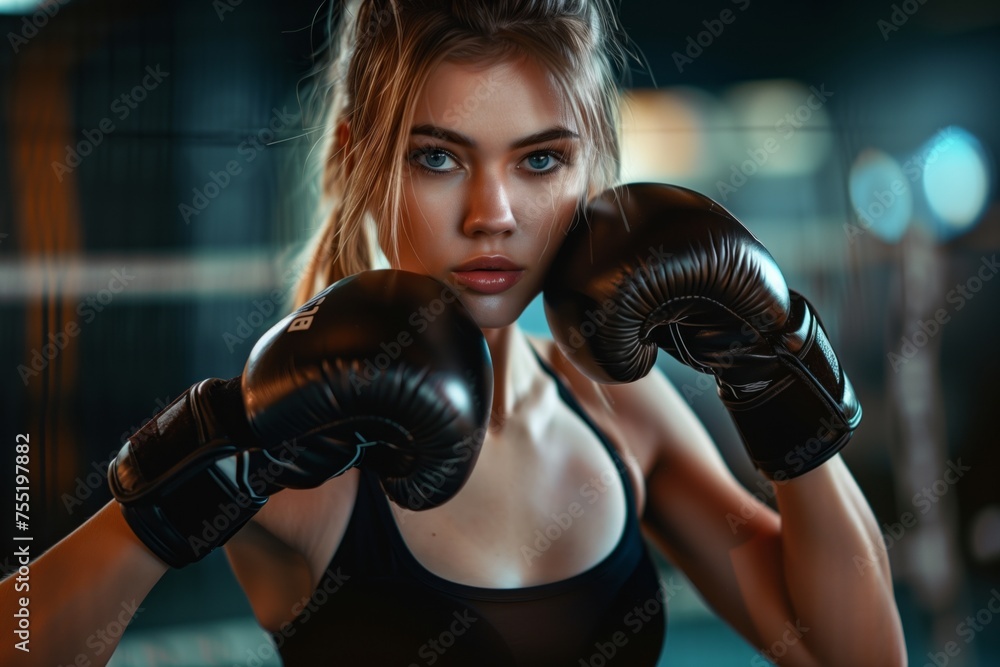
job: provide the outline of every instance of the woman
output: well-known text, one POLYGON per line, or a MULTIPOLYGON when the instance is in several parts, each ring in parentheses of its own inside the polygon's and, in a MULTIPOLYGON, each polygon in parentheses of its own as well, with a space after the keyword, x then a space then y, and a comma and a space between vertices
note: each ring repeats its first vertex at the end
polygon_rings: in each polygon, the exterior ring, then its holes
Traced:
MULTIPOLYGON (((728 472, 708 435, 668 381, 657 370, 631 384, 600 386, 581 373, 551 341, 527 337, 515 320, 538 292, 579 204, 614 184, 618 172, 617 99, 611 71, 614 43, 612 10, 601 0, 433 2, 348 2, 330 69, 330 136, 324 184, 333 206, 299 290, 299 303, 342 277, 383 265, 428 275, 454 287, 488 343, 494 374, 492 416, 479 458, 462 490, 449 503, 412 513, 388 502, 371 475, 355 468, 312 489, 277 493, 225 547, 260 624, 272 632, 288 664, 654 664, 664 644, 664 594, 638 529, 686 574, 709 604, 754 646, 786 665, 893 665, 906 663, 889 570, 872 512, 839 456, 803 476, 775 486, 780 515, 755 500, 728 472), (860 575, 854 557, 880 553, 860 575)), ((123 600, 142 599, 168 567, 139 542, 111 503, 35 563, 35 637, 54 637, 52 660, 72 660, 99 619, 117 617, 123 600), (56 572, 70 568, 78 574, 55 589, 56 572)))

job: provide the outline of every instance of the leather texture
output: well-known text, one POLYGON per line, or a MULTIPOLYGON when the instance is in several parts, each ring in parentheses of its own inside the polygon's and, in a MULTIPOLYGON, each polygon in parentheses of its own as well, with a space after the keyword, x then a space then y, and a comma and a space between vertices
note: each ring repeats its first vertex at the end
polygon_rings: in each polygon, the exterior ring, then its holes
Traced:
POLYGON ((716 377, 719 391, 757 467, 772 478, 799 476, 818 466, 846 445, 861 418, 861 407, 817 315, 803 296, 790 291, 772 255, 730 212, 706 196, 678 186, 645 183, 624 185, 604 193, 580 211, 548 274, 544 290, 545 311, 554 337, 563 353, 590 378, 603 383, 632 382, 646 375, 654 366, 658 349, 663 349, 688 366, 716 377))
POLYGON ((109 485, 134 533, 160 558, 175 568, 194 562, 225 542, 265 504, 268 496, 284 488, 313 488, 359 464, 375 471, 386 494, 396 503, 413 511, 437 506, 456 495, 471 474, 484 439, 492 405, 493 375, 489 350, 481 331, 450 289, 430 276, 388 270, 361 273, 334 284, 270 329, 255 346, 241 376, 227 381, 210 378, 191 387, 128 440, 108 469, 109 485))

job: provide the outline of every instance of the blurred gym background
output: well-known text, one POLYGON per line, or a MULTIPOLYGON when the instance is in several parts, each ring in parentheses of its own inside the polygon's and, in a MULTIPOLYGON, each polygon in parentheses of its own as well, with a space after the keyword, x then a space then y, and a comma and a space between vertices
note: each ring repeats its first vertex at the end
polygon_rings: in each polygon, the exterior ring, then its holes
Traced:
MULTIPOLYGON (((720 0, 714 3, 651 3, 621 0, 620 19, 642 59, 630 63, 631 88, 624 111, 625 181, 652 180, 681 184, 712 196, 738 216, 769 247, 792 286, 814 300, 865 408, 864 422, 844 456, 877 513, 892 566, 912 665, 1000 665, 1000 465, 995 424, 998 326, 1000 221, 996 192, 1000 128, 1000 4, 973 0, 815 3, 720 0)), ((0 336, 2 469, 11 471, 16 433, 30 433, 34 554, 68 533, 109 500, 103 473, 125 438, 197 379, 238 375, 253 342, 284 314, 298 270, 293 259, 319 221, 312 149, 321 137, 306 100, 313 54, 323 40, 328 5, 316 0, 282 2, 70 0, 48 3, 0 1, 0 336)), ((220 552, 198 564, 163 577, 126 633, 111 665, 279 665, 220 552)), ((705 608, 688 584, 671 598, 665 665, 764 665, 760 656, 705 608)), ((741 482, 768 501, 768 489, 750 468, 726 413, 703 378, 665 358, 663 367, 699 413, 741 482)), ((9 522, 4 521, 0 559, 5 574, 14 569, 9 522)), ((526 329, 545 331, 538 302, 523 316, 526 329)), ((0 478, 0 499, 13 496, 13 472, 0 478)), ((859 572, 871 554, 858 554, 859 572)), ((664 577, 680 577, 663 563, 664 577)))

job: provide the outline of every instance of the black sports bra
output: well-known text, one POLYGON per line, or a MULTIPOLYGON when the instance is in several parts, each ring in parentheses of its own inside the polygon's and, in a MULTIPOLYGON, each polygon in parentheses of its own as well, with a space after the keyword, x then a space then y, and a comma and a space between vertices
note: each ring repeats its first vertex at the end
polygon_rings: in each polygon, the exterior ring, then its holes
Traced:
POLYGON ((635 494, 627 469, 606 437, 600 432, 549 366, 539 357, 541 365, 555 380, 561 397, 602 441, 622 478, 628 509, 623 532, 614 550, 597 565, 568 579, 525 588, 503 589, 473 587, 443 579, 421 566, 405 544, 376 476, 362 469, 355 505, 345 534, 307 607, 274 637, 285 665, 397 666, 401 667, 430 666, 576 667, 608 664, 637 667, 657 665, 665 635, 666 607, 664 594, 641 534, 635 503, 635 494))

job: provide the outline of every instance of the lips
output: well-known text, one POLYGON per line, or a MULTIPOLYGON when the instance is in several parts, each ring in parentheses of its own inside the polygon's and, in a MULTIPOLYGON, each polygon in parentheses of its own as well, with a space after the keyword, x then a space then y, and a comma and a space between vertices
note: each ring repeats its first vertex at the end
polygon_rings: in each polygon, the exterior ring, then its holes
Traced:
POLYGON ((463 272, 483 270, 496 271, 516 271, 522 269, 511 260, 503 256, 497 255, 495 256, 482 256, 474 258, 465 262, 454 269, 455 272, 463 272))
POLYGON ((507 257, 498 256, 482 256, 471 259, 457 266, 452 272, 457 282, 471 290, 485 294, 496 294, 508 290, 519 281, 524 274, 524 270, 507 257))

